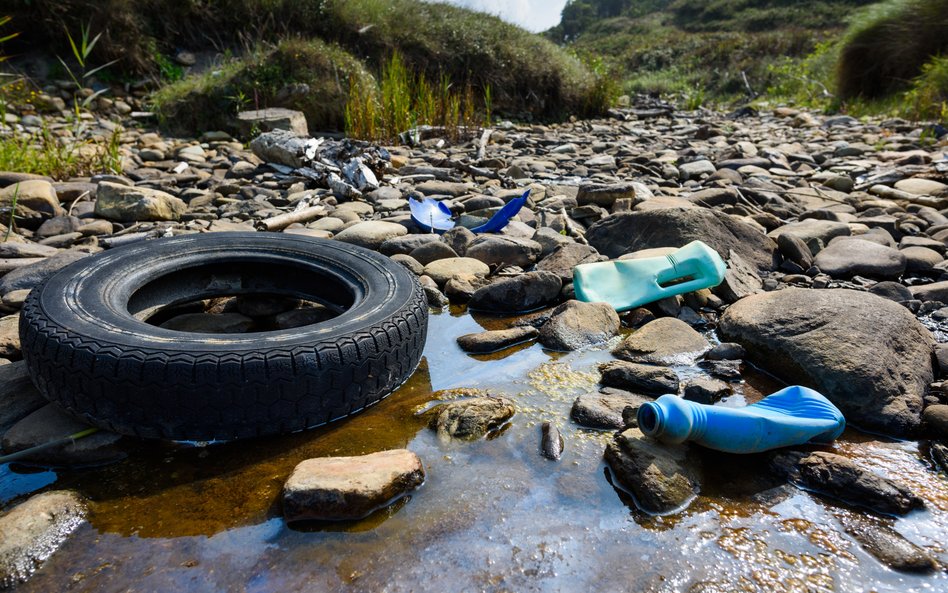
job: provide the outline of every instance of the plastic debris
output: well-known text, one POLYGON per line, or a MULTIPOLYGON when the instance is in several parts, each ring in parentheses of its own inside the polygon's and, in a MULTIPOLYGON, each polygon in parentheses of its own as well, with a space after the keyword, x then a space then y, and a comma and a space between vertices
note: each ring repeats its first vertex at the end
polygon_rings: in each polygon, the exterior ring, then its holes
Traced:
MULTIPOLYGON (((409 206, 413 220, 417 226, 425 232, 433 232, 442 233, 456 226, 452 212, 443 202, 430 198, 425 197, 420 200, 413 198, 409 199, 409 206)), ((475 233, 493 233, 501 231, 526 203, 530 194, 529 188, 523 195, 508 202, 485 223, 469 230, 475 233)))
POLYGON ((740 408, 733 408, 695 403, 673 395, 663 395, 655 401, 642 404, 637 413, 638 426, 643 433, 664 443, 673 444, 691 441, 709 448, 728 453, 755 453, 778 448, 809 443, 824 444, 832 442, 842 434, 846 425, 844 415, 825 397, 814 390, 800 386, 791 386, 775 393, 754 404, 740 408))
POLYGON ((724 280, 726 269, 725 264, 718 253, 701 241, 693 241, 669 256, 584 264, 575 267, 573 271, 573 283, 577 299, 587 302, 605 302, 611 305, 618 311, 624 311, 672 296, 716 286, 724 280))

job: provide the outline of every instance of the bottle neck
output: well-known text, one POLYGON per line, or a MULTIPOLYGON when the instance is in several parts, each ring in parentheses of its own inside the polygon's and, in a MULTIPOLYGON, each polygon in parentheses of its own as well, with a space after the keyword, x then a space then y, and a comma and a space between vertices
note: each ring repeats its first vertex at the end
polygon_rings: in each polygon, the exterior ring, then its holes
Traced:
POLYGON ((707 428, 708 407, 693 403, 673 395, 666 395, 653 402, 648 402, 640 407, 637 418, 640 431, 648 436, 668 442, 680 442, 699 439, 703 436, 707 428))

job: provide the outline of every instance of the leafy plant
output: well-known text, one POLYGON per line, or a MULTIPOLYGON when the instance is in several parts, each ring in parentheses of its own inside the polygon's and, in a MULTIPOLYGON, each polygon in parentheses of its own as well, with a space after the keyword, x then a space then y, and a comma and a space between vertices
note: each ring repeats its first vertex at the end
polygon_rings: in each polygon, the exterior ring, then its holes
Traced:
MULTIPOLYGON (((19 34, 20 33, 16 32, 0 36, 0 46, 9 41, 17 37, 19 34)), ((12 20, 12 16, 2 16, 0 19, 0 28, 5 26, 12 20)), ((1 53, 0 54, 0 63, 1 63, 7 60, 9 57, 1 53)))
MULTIPOLYGON (((66 28, 66 35, 75 60, 79 66, 78 75, 62 57, 57 56, 59 61, 74 84, 77 91, 83 89, 86 81, 100 71, 116 63, 118 59, 113 60, 94 68, 89 68, 89 58, 93 49, 100 40, 102 33, 91 36, 91 23, 81 26, 78 42, 66 28)), ((108 89, 101 89, 84 98, 81 106, 86 107, 108 89)))

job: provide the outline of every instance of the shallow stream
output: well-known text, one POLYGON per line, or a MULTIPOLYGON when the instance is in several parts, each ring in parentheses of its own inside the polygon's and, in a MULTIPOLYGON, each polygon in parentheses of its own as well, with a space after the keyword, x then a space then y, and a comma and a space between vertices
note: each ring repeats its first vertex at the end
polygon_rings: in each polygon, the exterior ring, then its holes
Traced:
MULTIPOLYGON (((686 511, 672 517, 651 517, 636 510, 631 498, 613 488, 601 454, 612 433, 581 429, 568 418, 575 396, 597 389, 597 363, 612 359, 607 347, 568 354, 550 353, 535 344, 488 356, 466 356, 454 343, 458 335, 506 326, 503 320, 476 317, 457 311, 431 315, 424 362, 408 383, 382 403, 349 420, 303 434, 215 446, 131 445, 127 460, 103 468, 55 473, 0 465, 0 504, 47 487, 76 489, 91 500, 91 519, 19 591, 155 592, 160 591, 486 591, 825 592, 948 591, 948 574, 917 576, 890 571, 862 549, 841 527, 840 518, 857 511, 773 481, 759 459, 703 453, 715 479, 702 484, 702 494, 686 511), (427 472, 426 484, 406 498, 361 522, 288 528, 280 516, 279 497, 282 484, 297 463, 313 456, 362 454, 405 446, 421 456, 427 472), (464 396, 468 387, 511 398, 519 408, 509 425, 491 438, 476 442, 442 442, 417 413, 440 401, 464 396), (566 443, 563 458, 555 463, 539 455, 540 423, 550 420, 560 428, 566 443)), ((948 477, 935 471, 918 443, 883 441, 849 430, 836 448, 863 465, 899 479, 928 501, 928 509, 887 522, 900 533, 945 560, 948 537, 948 477)), ((752 403, 781 385, 752 369, 745 369, 745 380, 725 405, 752 403)), ((701 372, 697 367, 680 367, 682 378, 701 372)))

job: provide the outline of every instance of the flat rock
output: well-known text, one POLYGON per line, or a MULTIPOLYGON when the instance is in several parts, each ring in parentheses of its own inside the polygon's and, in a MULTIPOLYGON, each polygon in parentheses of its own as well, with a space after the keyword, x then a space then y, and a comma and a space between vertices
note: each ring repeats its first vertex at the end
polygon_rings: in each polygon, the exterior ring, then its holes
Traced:
POLYGON ((631 428, 619 434, 607 447, 604 456, 616 484, 633 495, 636 505, 646 512, 656 514, 668 514, 680 510, 696 497, 699 486, 695 471, 690 466, 687 458, 688 450, 687 445, 665 445, 648 438, 636 428, 631 428))
MULTIPOLYGON (((11 453, 60 439, 87 430, 90 426, 78 420, 53 404, 47 404, 16 423, 4 433, 0 442, 5 453, 11 453)), ((68 444, 39 451, 29 455, 22 461, 61 467, 95 465, 105 464, 123 459, 127 456, 118 444, 122 436, 102 429, 95 433, 76 440, 68 444)))
POLYGON ((187 209, 187 205, 183 200, 162 191, 139 186, 128 186, 102 180, 98 186, 95 205, 95 215, 99 217, 122 222, 157 221, 178 221, 187 209))
POLYGON ((844 289, 818 290, 791 288, 752 296, 733 304, 720 319, 719 329, 722 338, 742 344, 752 361, 791 384, 802 384, 816 389, 837 405, 849 421, 858 426, 896 436, 910 435, 920 427, 923 395, 933 378, 932 361, 933 337, 904 306, 872 294, 844 289))
POLYGON ((457 338, 458 345, 466 352, 480 354, 495 352, 536 338, 539 333, 537 329, 531 326, 524 326, 501 330, 495 330, 463 335, 457 338))
POLYGON ((558 276, 548 272, 531 272, 517 276, 503 278, 475 291, 468 304, 471 309, 505 313, 527 312, 555 302, 559 298, 562 284, 558 276))
POLYGON ((475 440, 483 437, 493 430, 501 426, 514 415, 516 410, 512 402, 504 398, 490 397, 478 397, 439 405, 430 411, 431 417, 429 427, 436 431, 440 437, 467 440, 475 440))
POLYGON ((47 491, 31 497, 0 516, 0 572, 0 589, 7 589, 25 581, 51 556, 58 550, 71 534, 86 522, 87 510, 84 500, 73 491, 47 491))
POLYGON ((914 246, 901 249, 900 253, 905 257, 906 263, 905 271, 910 272, 930 272, 935 266, 944 261, 944 257, 937 251, 924 247, 914 246))
POLYGON ((42 213, 50 217, 59 216, 65 214, 53 185, 48 181, 39 179, 21 181, 7 186, 0 191, 0 205, 11 207, 15 196, 17 206, 23 206, 31 210, 42 213))
POLYGON ((382 221, 367 221, 357 223, 343 230, 334 236, 334 239, 340 241, 377 251, 386 240, 407 234, 407 230, 403 225, 382 221))
POLYGON ((905 487, 890 479, 860 467, 844 456, 823 451, 809 452, 788 451, 776 454, 773 458, 772 466, 776 471, 802 486, 848 503, 864 507, 880 513, 903 515, 913 510, 924 506, 923 501, 905 487))
POLYGON ((421 460, 413 452, 403 449, 398 449, 351 457, 329 457, 308 459, 297 465, 283 487, 283 510, 286 521, 315 520, 332 521, 361 519, 424 483, 425 473, 421 460))
POLYGON ((601 383, 605 386, 651 395, 677 394, 679 390, 679 377, 672 369, 623 361, 612 361, 600 365, 601 383))
POLYGON ((529 239, 496 235, 481 235, 468 245, 465 252, 465 257, 477 259, 489 265, 517 266, 526 268, 534 264, 542 251, 542 246, 537 242, 529 239))
POLYGON ((632 183, 604 184, 596 184, 584 183, 579 186, 576 198, 578 205, 597 205, 607 208, 611 208, 618 199, 628 199, 634 201, 636 197, 636 186, 632 183))
POLYGON ((933 572, 937 567, 937 562, 927 551, 911 542, 892 528, 878 519, 859 513, 838 514, 846 532, 851 536, 869 553, 889 568, 900 571, 922 573, 933 572))
POLYGON ((821 271, 836 278, 847 278, 857 275, 886 279, 899 277, 906 270, 906 257, 898 250, 874 242, 856 238, 847 238, 834 241, 817 254, 814 263, 821 271))
POLYGON ((696 358, 710 349, 711 345, 703 336, 686 323, 676 318, 664 317, 647 323, 624 339, 613 351, 613 355, 620 359, 632 362, 664 365, 693 362, 696 358))
POLYGON ((0 358, 11 359, 18 360, 21 356, 21 349, 19 331, 19 314, 5 316, 0 319, 0 358))
POLYGON ((242 111, 236 114, 242 134, 247 137, 253 129, 266 132, 278 129, 288 131, 296 135, 305 137, 309 135, 307 122, 304 114, 300 111, 282 108, 268 108, 258 110, 242 111))
POLYGON ((12 425, 37 410, 48 404, 47 400, 38 392, 32 382, 25 362, 21 361, 0 366, 0 434, 6 432, 12 425))
POLYGON ((589 244, 608 257, 616 258, 626 253, 648 248, 663 247, 681 247, 695 240, 701 240, 721 254, 727 254, 732 249, 745 260, 761 270, 773 270, 776 244, 756 227, 732 216, 703 208, 667 208, 637 212, 625 212, 612 215, 596 223, 589 228, 586 235, 589 244))
POLYGON ((308 138, 299 136, 290 131, 278 129, 263 133, 251 140, 250 147, 253 153, 264 162, 279 164, 295 168, 304 166, 308 138))
POLYGON ((917 195, 922 195, 939 196, 948 193, 948 185, 934 180, 919 178, 910 178, 895 182, 895 189, 917 195))
POLYGON ((477 277, 483 277, 490 273, 490 268, 484 263, 476 259, 465 257, 456 257, 436 260, 428 264, 424 267, 424 274, 432 278, 439 286, 443 286, 455 276, 465 275, 469 275, 477 277))
POLYGON ((448 245, 439 241, 433 241, 424 244, 412 250, 409 255, 423 266, 435 261, 444 259, 457 258, 458 254, 448 245))
MULTIPOLYGON (((407 234, 393 237, 383 242, 378 250, 384 255, 391 256, 397 254, 409 254, 420 247, 432 243, 441 243, 437 234, 407 234)), ((342 229, 337 229, 332 232, 337 232, 342 229)))
POLYGON ((557 307, 552 313, 550 319, 540 329, 539 340, 546 348, 562 351, 570 351, 597 344, 603 343, 619 333, 620 321, 617 312, 607 303, 588 303, 571 300, 557 307))
POLYGON ((68 265, 90 255, 85 252, 71 250, 61 252, 42 261, 15 269, 4 276, 0 282, 0 294, 4 295, 14 290, 31 289, 50 277, 56 272, 68 265))
POLYGON ((584 427, 597 429, 616 430, 624 427, 623 412, 626 408, 638 409, 642 404, 653 400, 642 395, 618 389, 606 388, 600 392, 580 395, 574 402, 571 409, 571 416, 574 421, 584 427))
POLYGON ((729 384, 719 379, 707 377, 697 377, 690 380, 685 386, 683 392, 683 399, 707 405, 713 404, 732 393, 732 389, 729 384))
POLYGON ((948 281, 942 281, 929 284, 919 285, 908 287, 914 299, 924 301, 933 301, 948 302, 948 281))

